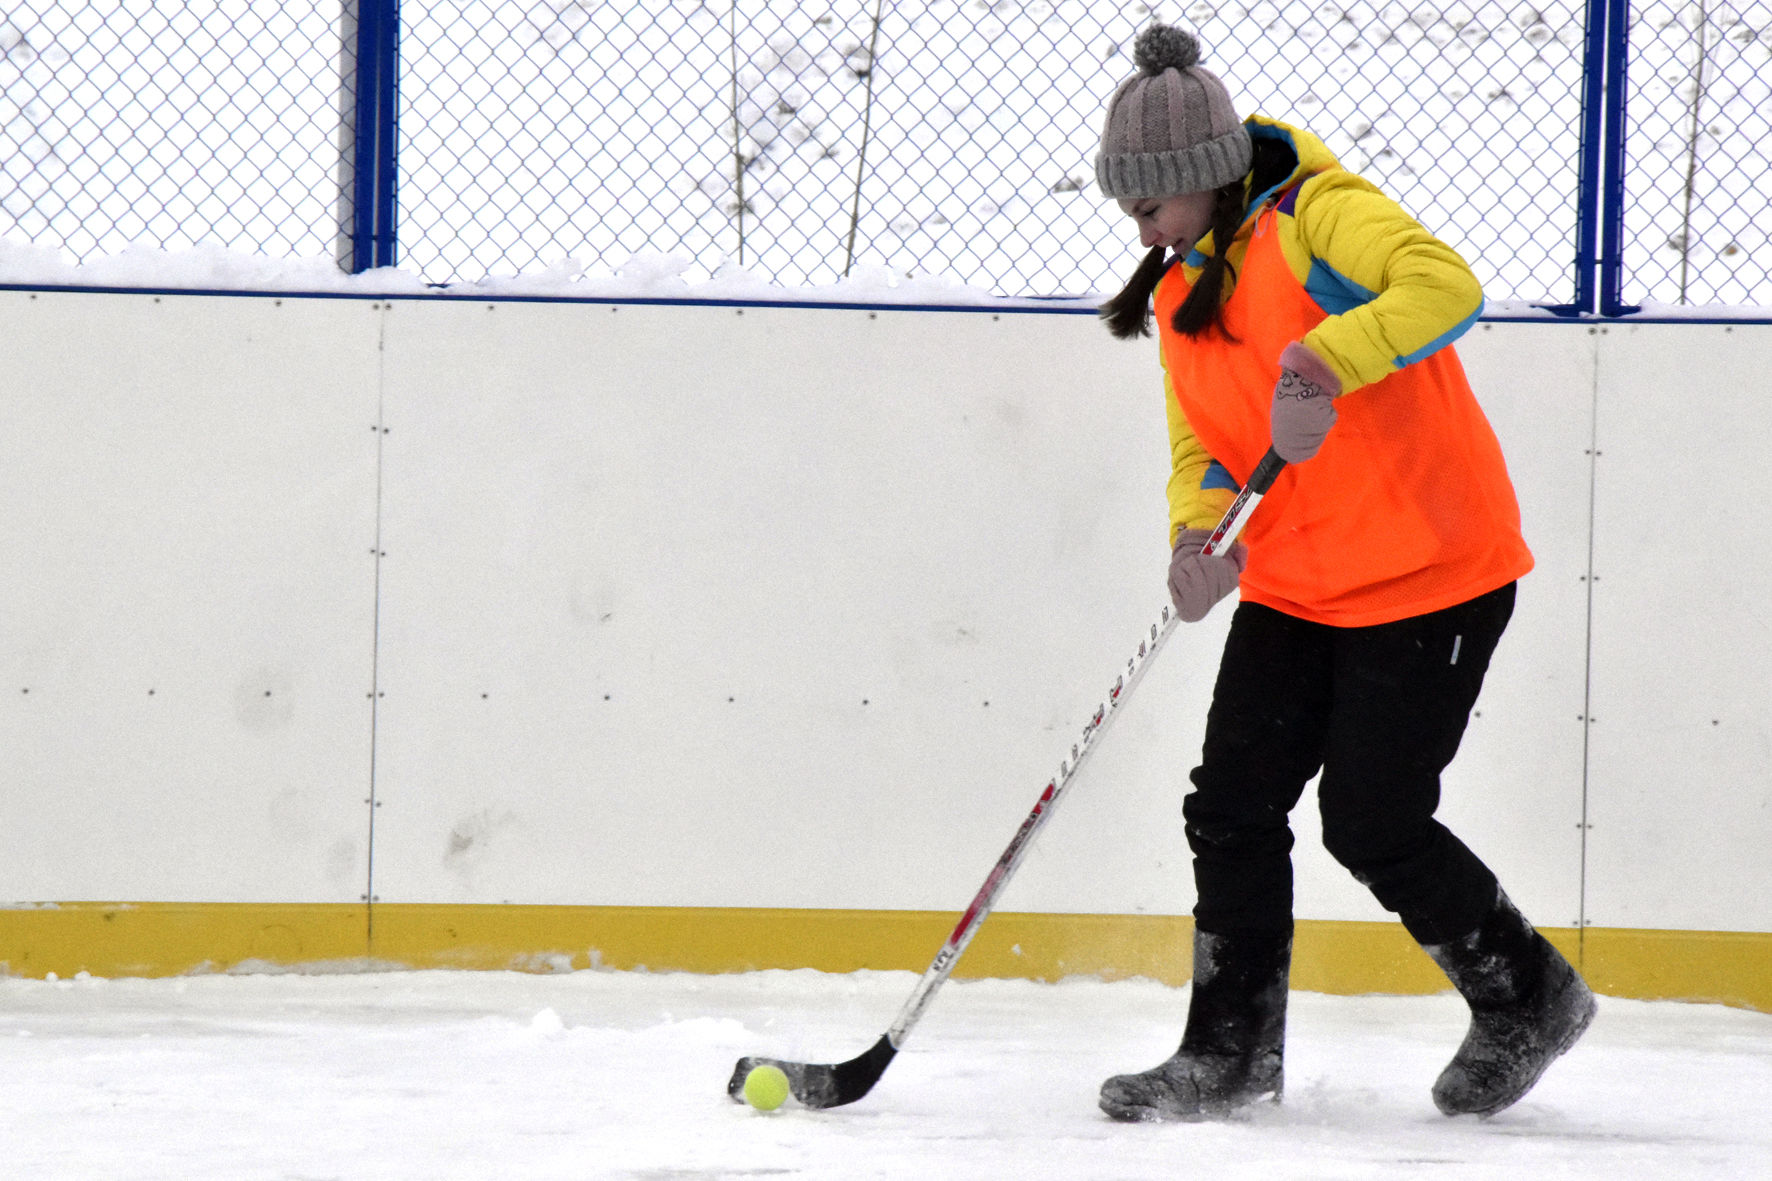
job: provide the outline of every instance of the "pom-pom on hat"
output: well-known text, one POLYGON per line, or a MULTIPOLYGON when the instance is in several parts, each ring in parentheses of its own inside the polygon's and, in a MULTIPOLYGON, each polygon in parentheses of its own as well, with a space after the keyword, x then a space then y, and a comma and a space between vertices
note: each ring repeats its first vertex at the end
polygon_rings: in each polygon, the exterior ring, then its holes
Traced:
POLYGON ((1220 78, 1199 65, 1199 43, 1185 30, 1154 23, 1136 37, 1133 55, 1138 72, 1120 85, 1110 100, 1095 174, 1103 196, 1116 199, 1160 198, 1215 189, 1245 175, 1252 162, 1252 142, 1220 78))

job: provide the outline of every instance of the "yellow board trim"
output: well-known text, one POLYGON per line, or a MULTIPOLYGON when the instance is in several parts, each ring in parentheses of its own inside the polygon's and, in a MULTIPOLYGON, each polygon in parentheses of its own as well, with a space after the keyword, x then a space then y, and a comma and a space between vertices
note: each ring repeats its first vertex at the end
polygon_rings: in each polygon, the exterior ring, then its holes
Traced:
MULTIPOLYGON (((208 971, 355 966, 553 971, 591 968, 718 973, 776 968, 808 968, 839 973, 866 969, 923 971, 950 932, 957 916, 946 912, 776 909, 405 904, 110 903, 86 902, 0 909, 0 971, 17 976, 165 976, 208 971)), ((1181 916, 998 913, 985 922, 955 972, 958 977, 1056 980, 1078 975, 1103 979, 1148 978, 1179 987, 1191 977, 1191 919, 1181 916)), ((1597 991, 1621 997, 1710 1001, 1772 1012, 1772 933, 1545 928, 1544 934, 1578 965, 1597 991)), ((1396 923, 1299 921, 1291 976, 1294 989, 1340 994, 1440 992, 1447 983, 1429 959, 1396 923)))
POLYGON ((19 977, 71 976, 81 972, 103 977, 168 976, 257 965, 287 966, 362 959, 368 907, 358 905, 166 903, 109 903, 87 902, 0 909, 0 970, 19 977))
POLYGON ((1772 1012, 1772 936, 1764 933, 1708 932, 1590 928, 1584 934, 1583 973, 1597 992, 1640 999, 1673 999, 1712 1002, 1772 1012))

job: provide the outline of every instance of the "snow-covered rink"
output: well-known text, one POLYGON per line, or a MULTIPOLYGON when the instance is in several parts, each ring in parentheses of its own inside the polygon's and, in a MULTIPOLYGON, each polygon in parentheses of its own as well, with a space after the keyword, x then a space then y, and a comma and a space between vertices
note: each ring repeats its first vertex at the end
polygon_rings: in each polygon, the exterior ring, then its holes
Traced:
POLYGON ((1174 1047, 1188 994, 1150 982, 950 981, 874 1092, 848 1109, 759 1113, 728 1100, 724 1088, 737 1056, 751 1052, 823 1062, 860 1054, 890 1022, 916 981, 912 973, 766 972, 720 976, 589 971, 563 974, 344 971, 324 974, 211 975, 159 980, 0 980, 0 1176, 41 1179, 612 1178, 1003 1178, 1007 1179, 1282 1178, 1747 1178, 1772 1176, 1772 1016, 1717 1006, 1604 999, 1591 1033, 1516 1107, 1490 1120, 1442 1118, 1427 1097, 1431 1082, 1462 1036, 1465 1009, 1457 998, 1292 996, 1286 1101, 1226 1123, 1121 1126, 1098 1114, 1094 1091, 1106 1074, 1153 1065, 1174 1047))

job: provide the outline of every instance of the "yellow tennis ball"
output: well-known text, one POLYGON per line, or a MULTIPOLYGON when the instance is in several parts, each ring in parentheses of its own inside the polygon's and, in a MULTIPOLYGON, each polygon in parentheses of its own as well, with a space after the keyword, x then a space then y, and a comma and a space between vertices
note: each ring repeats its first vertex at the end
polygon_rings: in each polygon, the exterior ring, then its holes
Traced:
POLYGON ((743 1087, 744 1098, 754 1108, 761 1111, 773 1111, 782 1105, 790 1093, 790 1084, 787 1076, 779 1067, 766 1064, 753 1068, 747 1075, 743 1087))

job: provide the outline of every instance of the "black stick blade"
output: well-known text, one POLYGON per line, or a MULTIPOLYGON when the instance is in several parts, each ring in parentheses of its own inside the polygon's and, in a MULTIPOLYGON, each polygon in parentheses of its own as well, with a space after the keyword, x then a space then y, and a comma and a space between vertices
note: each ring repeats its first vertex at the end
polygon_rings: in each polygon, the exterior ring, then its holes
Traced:
POLYGON ((880 1078, 898 1050, 884 1034, 872 1047, 856 1058, 836 1064, 807 1064, 750 1056, 739 1059, 728 1085, 728 1092, 734 1101, 742 1102, 745 1081, 753 1069, 764 1064, 780 1068, 788 1078, 791 1094, 803 1106, 816 1109, 836 1107, 852 1103, 866 1095, 880 1078))

